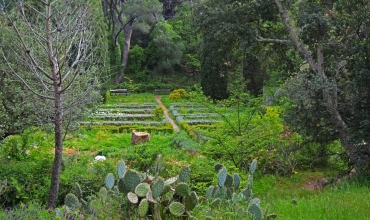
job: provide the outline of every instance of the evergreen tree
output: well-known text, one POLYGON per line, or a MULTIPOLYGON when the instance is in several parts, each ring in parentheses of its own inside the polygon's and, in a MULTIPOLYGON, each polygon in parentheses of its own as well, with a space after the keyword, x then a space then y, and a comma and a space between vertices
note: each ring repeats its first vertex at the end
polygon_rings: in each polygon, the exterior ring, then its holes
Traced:
POLYGON ((203 92, 206 96, 209 96, 214 101, 223 99, 228 97, 227 88, 227 63, 220 58, 211 45, 211 41, 206 41, 208 42, 203 44, 203 48, 201 54, 201 84, 203 92))

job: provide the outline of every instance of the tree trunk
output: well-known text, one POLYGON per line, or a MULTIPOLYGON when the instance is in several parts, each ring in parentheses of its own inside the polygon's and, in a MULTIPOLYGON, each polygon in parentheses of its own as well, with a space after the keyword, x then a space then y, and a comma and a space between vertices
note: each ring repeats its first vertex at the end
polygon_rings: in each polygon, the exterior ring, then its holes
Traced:
MULTIPOLYGON (((336 128, 340 133, 339 139, 347 155, 354 165, 357 172, 370 171, 370 143, 357 143, 351 140, 350 139, 350 130, 347 125, 338 109, 337 84, 335 78, 331 78, 330 80, 334 88, 326 87, 322 89, 323 99, 326 110, 330 116, 330 120, 334 123, 336 128)), ((324 83, 329 81, 324 69, 324 52, 322 45, 325 41, 325 31, 321 32, 318 37, 317 48, 317 62, 308 50, 306 46, 299 41, 298 36, 294 28, 292 27, 288 13, 279 0, 274 0, 281 17, 283 23, 286 30, 289 34, 290 40, 302 57, 309 65, 312 70, 321 78, 324 83)))
POLYGON ((48 207, 55 207, 55 206, 57 202, 59 190, 60 174, 62 161, 63 141, 63 130, 62 126, 63 116, 63 112, 61 88, 58 84, 55 87, 55 119, 54 123, 55 129, 55 153, 54 160, 52 168, 52 172, 51 183, 49 194, 48 203, 48 207))
POLYGON ((123 48, 121 64, 122 64, 121 71, 118 72, 116 76, 114 84, 117 85, 123 82, 124 72, 128 62, 128 58, 130 49, 130 44, 133 27, 133 20, 131 19, 124 28, 124 48, 123 48))

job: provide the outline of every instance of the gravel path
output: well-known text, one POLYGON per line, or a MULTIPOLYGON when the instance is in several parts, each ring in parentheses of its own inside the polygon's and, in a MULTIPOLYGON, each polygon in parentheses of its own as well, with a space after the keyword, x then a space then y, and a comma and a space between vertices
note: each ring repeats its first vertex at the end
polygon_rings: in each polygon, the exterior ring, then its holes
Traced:
POLYGON ((162 104, 161 100, 161 96, 156 96, 155 98, 160 107, 163 109, 165 117, 168 119, 171 124, 173 128, 176 132, 179 132, 180 129, 179 128, 175 123, 171 117, 169 116, 167 108, 162 104))

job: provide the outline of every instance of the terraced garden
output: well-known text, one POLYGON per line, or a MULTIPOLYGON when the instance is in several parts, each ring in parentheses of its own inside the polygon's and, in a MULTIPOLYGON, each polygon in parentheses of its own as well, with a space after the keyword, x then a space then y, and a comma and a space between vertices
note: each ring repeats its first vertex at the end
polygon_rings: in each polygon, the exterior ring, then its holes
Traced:
POLYGON ((160 106, 156 103, 139 103, 111 104, 105 104, 100 106, 87 120, 80 123, 83 126, 121 126, 120 131, 125 130, 134 129, 138 130, 143 129, 147 131, 150 130, 162 129, 169 130, 171 118, 177 125, 179 125, 186 130, 190 129, 192 130, 200 128, 204 126, 210 127, 216 123, 221 122, 220 115, 216 113, 211 112, 211 110, 202 106, 197 103, 185 102, 180 102, 172 101, 169 106, 170 113, 167 117, 163 116, 157 117, 154 110, 160 106))

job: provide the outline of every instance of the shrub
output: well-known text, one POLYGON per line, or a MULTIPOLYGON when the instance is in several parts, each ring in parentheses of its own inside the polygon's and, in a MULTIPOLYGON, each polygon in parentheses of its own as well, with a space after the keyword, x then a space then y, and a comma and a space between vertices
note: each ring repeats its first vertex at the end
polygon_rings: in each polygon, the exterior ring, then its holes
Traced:
POLYGON ((157 121, 161 121, 164 117, 164 113, 163 109, 159 106, 158 106, 153 110, 154 120, 157 121))
POLYGON ((49 152, 45 152, 39 149, 32 151, 28 157, 18 161, 11 158, 3 159, 0 165, 0 182, 7 180, 7 186, 5 191, 1 195, 1 205, 5 207, 13 207, 19 203, 29 201, 32 199, 42 204, 46 204, 48 192, 50 184, 50 177, 44 174, 51 173, 50 169, 52 165, 53 155, 49 152))
POLYGON ((185 97, 186 93, 186 90, 182 89, 175 89, 177 90, 173 90, 170 95, 171 96, 169 96, 171 100, 177 99, 181 99, 185 97))

